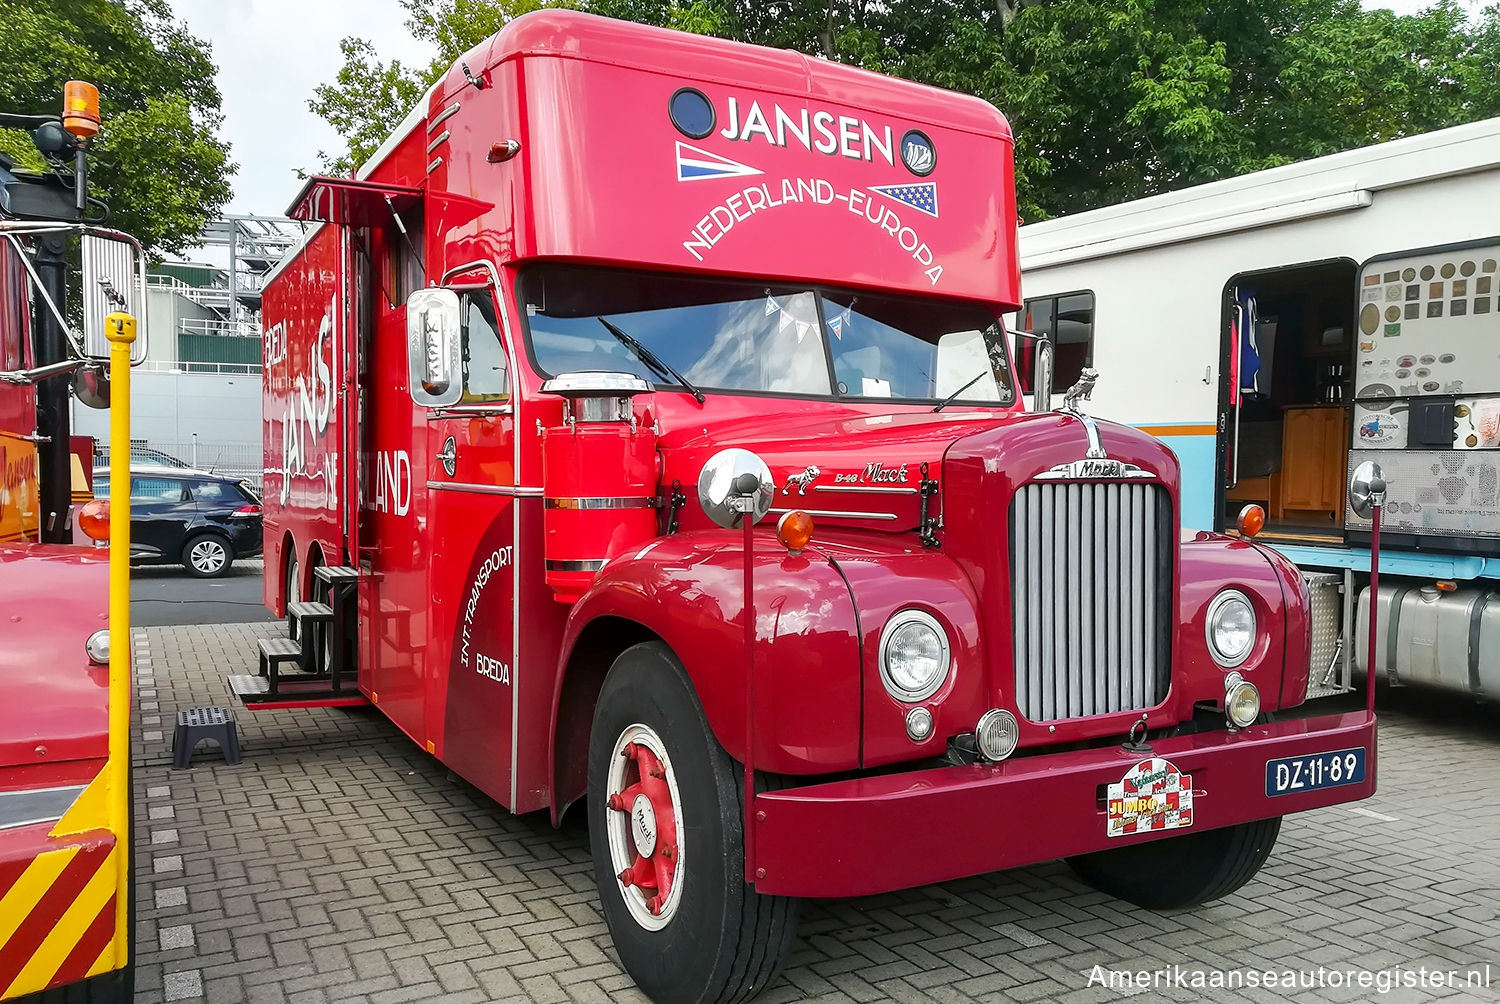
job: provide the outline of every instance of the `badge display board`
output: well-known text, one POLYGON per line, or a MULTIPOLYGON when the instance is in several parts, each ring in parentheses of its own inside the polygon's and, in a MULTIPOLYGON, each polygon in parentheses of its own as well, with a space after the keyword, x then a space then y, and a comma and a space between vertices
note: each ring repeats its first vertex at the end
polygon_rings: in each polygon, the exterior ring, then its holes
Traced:
MULTIPOLYGON (((1353 449, 1348 457, 1351 470, 1367 459, 1379 462, 1387 483, 1386 501, 1382 514, 1382 529, 1400 533, 1500 540, 1500 451, 1460 450, 1416 451, 1353 449)), ((1360 518, 1351 508, 1346 511, 1346 526, 1352 530, 1370 530, 1370 520, 1360 518)))
MULTIPOLYGON (((1500 540, 1500 317, 1500 242, 1482 246, 1417 253, 1367 264, 1359 277, 1356 362, 1349 471, 1368 458, 1381 464, 1389 487, 1382 525, 1395 532, 1439 538, 1500 540), (1446 429, 1451 416, 1451 443, 1446 429)), ((1368 531, 1370 523, 1350 510, 1346 511, 1346 528, 1368 531)))
POLYGON ((1354 397, 1362 402, 1372 398, 1407 398, 1428 395, 1480 396, 1500 395, 1500 249, 1500 245, 1426 253, 1369 263, 1359 279, 1358 344, 1354 397))

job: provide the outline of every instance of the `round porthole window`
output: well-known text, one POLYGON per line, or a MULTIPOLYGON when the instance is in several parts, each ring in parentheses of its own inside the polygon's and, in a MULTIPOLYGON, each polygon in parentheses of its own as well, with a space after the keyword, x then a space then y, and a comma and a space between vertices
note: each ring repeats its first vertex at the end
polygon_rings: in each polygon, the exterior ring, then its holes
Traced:
POLYGON ((694 139, 701 139, 708 136, 713 130, 716 123, 715 111, 707 96, 695 88, 685 87, 677 90, 672 96, 669 102, 669 116, 674 126, 683 134, 694 139))

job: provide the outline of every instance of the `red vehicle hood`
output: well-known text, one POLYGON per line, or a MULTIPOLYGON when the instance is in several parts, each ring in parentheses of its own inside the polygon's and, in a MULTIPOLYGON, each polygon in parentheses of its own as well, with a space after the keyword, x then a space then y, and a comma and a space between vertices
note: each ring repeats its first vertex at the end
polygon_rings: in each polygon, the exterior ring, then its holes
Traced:
MULTIPOLYGON (((773 414, 702 424, 664 433, 659 444, 665 459, 664 484, 680 481, 685 495, 694 500, 698 475, 706 461, 723 448, 738 447, 752 451, 766 462, 778 488, 772 510, 803 509, 845 525, 897 532, 911 531, 918 525, 921 479, 940 480, 944 453, 954 441, 981 431, 1026 421, 1026 414, 995 409, 980 410, 969 406, 952 406, 936 414, 928 408, 878 414, 773 414)), ((698 526, 702 516, 695 501, 683 509, 683 526, 698 526)))
POLYGON ((90 633, 107 626, 108 564, 105 552, 82 547, 0 543, 0 771, 12 767, 45 765, 81 759, 102 758, 107 754, 108 667, 91 665, 84 647, 90 633))

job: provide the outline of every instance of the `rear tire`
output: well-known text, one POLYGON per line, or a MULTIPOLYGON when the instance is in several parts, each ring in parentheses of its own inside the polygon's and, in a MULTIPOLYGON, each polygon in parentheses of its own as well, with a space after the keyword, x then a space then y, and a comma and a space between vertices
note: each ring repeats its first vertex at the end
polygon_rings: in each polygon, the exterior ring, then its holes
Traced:
POLYGON ((758 894, 743 878, 743 771, 715 739, 681 664, 665 645, 653 642, 631 646, 614 661, 600 692, 590 737, 588 812, 596 881, 606 921, 625 969, 648 996, 658 1002, 734 1001, 747 999, 768 986, 788 952, 795 935, 798 900, 758 894), (670 889, 653 905, 662 888, 620 880, 633 863, 646 875, 670 873, 670 889), (662 775, 653 788, 645 777, 658 766, 662 775), (640 809, 648 823, 635 823, 642 798, 649 803, 640 809))
POLYGON ((203 578, 215 578, 225 575, 233 562, 233 553, 228 541, 215 533, 201 533, 188 539, 181 553, 182 563, 193 576, 203 578))
POLYGON ((1221 898, 1238 890, 1255 876, 1273 849, 1281 826, 1281 816, 1228 827, 1162 839, 1068 858, 1067 862, 1087 885, 1136 905, 1153 910, 1186 908, 1221 898))

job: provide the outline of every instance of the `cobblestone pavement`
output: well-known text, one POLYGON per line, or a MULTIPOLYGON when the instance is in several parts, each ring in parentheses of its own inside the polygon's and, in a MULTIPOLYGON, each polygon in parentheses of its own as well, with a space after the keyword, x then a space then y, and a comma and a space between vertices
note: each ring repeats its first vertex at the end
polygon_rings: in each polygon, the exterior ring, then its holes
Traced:
MULTIPOLYGON (((230 768, 207 746, 189 771, 171 770, 170 727, 180 707, 230 704, 223 677, 254 665, 254 639, 275 630, 264 624, 146 629, 137 633, 136 814, 139 843, 138 1000, 333 1001, 640 1000, 615 958, 592 887, 585 827, 574 821, 555 833, 543 817, 513 817, 452 775, 371 709, 240 713, 243 764, 230 768)), ((1500 713, 1442 697, 1399 691, 1382 698, 1380 793, 1367 802, 1288 817, 1272 860, 1249 886, 1226 901, 1171 915, 1150 914, 1086 889, 1058 862, 889 895, 806 904, 794 955, 762 1000, 1110 1001, 1129 995, 1142 999, 1347 1000, 1500 1000, 1500 713), (1146 991, 1089 981, 1105 971, 1174 967, 1194 969, 1458 969, 1491 966, 1490 988, 1377 990, 1357 987, 1217 993, 1178 986, 1146 991)))

